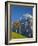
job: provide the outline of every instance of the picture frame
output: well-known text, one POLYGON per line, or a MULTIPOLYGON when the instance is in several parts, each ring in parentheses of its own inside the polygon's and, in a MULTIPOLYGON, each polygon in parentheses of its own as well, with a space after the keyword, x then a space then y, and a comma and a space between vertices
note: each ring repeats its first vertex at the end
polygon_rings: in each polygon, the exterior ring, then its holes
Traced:
POLYGON ((36 43, 37 42, 37 3, 30 3, 30 2, 14 2, 14 1, 7 1, 5 2, 5 43, 6 45, 9 45, 9 44, 24 44, 24 43, 36 43), (28 28, 25 28, 25 26, 28 27, 28 28), (32 29, 31 28, 29 28, 30 27, 32 26, 32 29), (24 24, 26 22, 26 25, 24 24), (30 19, 28 19, 30 17, 30 19), (16 25, 16 27, 14 25, 16 25), (19 27, 19 25, 21 26, 19 27), (27 23, 26 20, 27 20, 27 23), (19 17, 19 16, 21 16, 19 17), (20 17, 22 17, 20 18, 20 17), (28 25, 30 25, 28 26, 28 25), (29 29, 27 30, 27 29, 29 29), (24 19, 24 20, 23 19, 24 19), (28 19, 28 20, 27 19, 28 19), (21 20, 21 21, 20 20, 21 20), (24 21, 25 20, 25 21, 24 21), (32 21, 31 20, 32 20, 32 21), (29 23, 29 24, 28 24, 29 23), (17 28, 16 28, 17 27, 17 28), (18 27, 19 27, 19 28, 18 27), (13 28, 13 29, 12 29, 13 28), (11 32, 11 33, 10 33, 11 32), (28 32, 28 33, 27 33, 28 32), (30 32, 30 33, 29 32, 30 32))

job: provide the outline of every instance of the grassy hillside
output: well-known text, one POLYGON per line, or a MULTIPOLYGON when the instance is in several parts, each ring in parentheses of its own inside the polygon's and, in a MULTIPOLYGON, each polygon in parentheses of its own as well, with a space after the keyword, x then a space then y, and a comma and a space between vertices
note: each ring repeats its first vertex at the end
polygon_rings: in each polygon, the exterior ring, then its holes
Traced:
POLYGON ((28 38, 25 36, 15 32, 11 32, 10 35, 11 40, 12 38, 16 39, 21 38, 28 38))

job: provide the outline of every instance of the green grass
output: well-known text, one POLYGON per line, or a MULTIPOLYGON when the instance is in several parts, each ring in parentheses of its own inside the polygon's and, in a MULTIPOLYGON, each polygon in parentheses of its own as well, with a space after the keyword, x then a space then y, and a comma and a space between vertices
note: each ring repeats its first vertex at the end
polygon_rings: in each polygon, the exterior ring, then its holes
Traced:
POLYGON ((16 39, 21 38, 28 38, 25 36, 15 32, 11 32, 10 35, 11 40, 12 38, 16 39))

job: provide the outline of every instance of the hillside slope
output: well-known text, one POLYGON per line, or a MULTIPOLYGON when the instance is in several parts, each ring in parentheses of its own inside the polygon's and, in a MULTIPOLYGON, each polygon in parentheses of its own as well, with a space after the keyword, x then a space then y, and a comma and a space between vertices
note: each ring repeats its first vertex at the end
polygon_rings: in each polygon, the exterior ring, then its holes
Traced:
POLYGON ((15 32, 11 32, 10 35, 11 40, 12 38, 16 39, 23 38, 28 38, 25 36, 15 32))

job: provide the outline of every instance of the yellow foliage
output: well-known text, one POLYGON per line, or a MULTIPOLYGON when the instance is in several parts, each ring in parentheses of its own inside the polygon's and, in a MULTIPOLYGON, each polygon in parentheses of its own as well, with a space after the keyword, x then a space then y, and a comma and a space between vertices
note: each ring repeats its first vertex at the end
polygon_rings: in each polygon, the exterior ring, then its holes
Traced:
POLYGON ((17 22, 13 25, 17 28, 21 25, 19 24, 21 23, 17 22))

